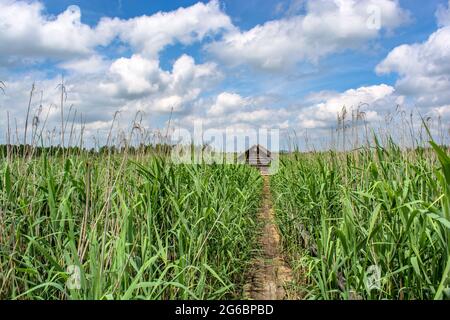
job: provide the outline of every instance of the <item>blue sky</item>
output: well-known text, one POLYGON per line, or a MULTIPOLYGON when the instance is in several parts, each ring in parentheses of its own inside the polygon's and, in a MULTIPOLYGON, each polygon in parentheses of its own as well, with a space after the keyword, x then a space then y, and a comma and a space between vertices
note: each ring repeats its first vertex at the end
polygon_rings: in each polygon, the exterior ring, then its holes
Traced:
MULTIPOLYGON (((422 1, 418 0, 404 0, 400 2, 401 6, 412 13, 412 21, 396 31, 393 35, 380 39, 379 43, 380 47, 374 52, 350 52, 329 57, 320 63, 327 68, 312 81, 309 77, 305 82, 292 80, 294 88, 298 82, 302 88, 294 89, 298 93, 294 97, 300 97, 312 90, 330 90, 343 91, 359 85, 368 85, 380 83, 380 79, 385 83, 394 84, 396 79, 395 75, 380 77, 375 74, 374 70, 377 64, 396 46, 406 43, 423 42, 437 28, 435 14, 438 4, 445 5, 445 1, 439 0, 422 1), (335 81, 338 76, 340 81, 335 81)), ((82 22, 95 26, 102 17, 106 16, 126 19, 144 15, 151 15, 160 11, 166 12, 175 10, 181 7, 188 7, 197 3, 198 1, 119 0, 105 0, 99 1, 83 0, 79 1, 63 0, 45 0, 43 2, 49 14, 57 15, 71 5, 78 5, 82 12, 82 22)), ((230 0, 221 2, 225 12, 231 17, 233 24, 244 30, 248 30, 267 21, 282 18, 284 14, 276 12, 277 5, 283 4, 287 7, 293 1, 230 0)), ((173 61, 182 53, 188 53, 198 61, 203 61, 207 59, 201 49, 202 45, 198 43, 190 46, 173 45, 166 48, 160 58, 161 65, 169 70, 173 61)), ((268 89, 264 86, 260 88, 257 87, 262 84, 244 80, 242 90, 250 92, 256 89, 263 90, 268 89)), ((235 86, 224 83, 225 87, 233 90, 235 86)), ((303 74, 302 70, 295 70, 294 73, 303 74)), ((268 82, 273 78, 270 74, 268 82)), ((236 83, 235 78, 231 82, 236 83)), ((262 79, 264 75, 259 75, 262 79)), ((205 3, 209 1, 200 1, 205 3)), ((108 54, 108 50, 104 51, 108 54)))
MULTIPOLYGON (((0 79, 6 83, 6 93, 0 96, 0 113, 8 110, 20 125, 23 120, 29 88, 35 81, 37 90, 43 92, 43 108, 35 93, 31 109, 42 118, 46 109, 50 125, 57 126, 57 92, 55 88, 63 73, 68 89, 68 101, 79 113, 79 122, 86 121, 86 131, 95 136, 110 129, 114 112, 121 111, 118 127, 129 125, 137 111, 145 114, 142 125, 149 128, 164 128, 173 109, 173 122, 180 126, 192 126, 195 121, 201 121, 206 126, 217 129, 233 126, 237 128, 261 127, 312 131, 318 138, 335 125, 336 114, 345 106, 350 110, 364 104, 368 122, 377 123, 396 104, 438 117, 450 120, 450 85, 449 48, 450 20, 447 0, 418 1, 372 0, 320 0, 240 1, 236 0, 194 1, 114 0, 80 1, 59 0, 25 1, 0 0, 0 19, 6 21, 0 28, 0 79)), ((0 126, 5 127, 4 116, 0 126)))

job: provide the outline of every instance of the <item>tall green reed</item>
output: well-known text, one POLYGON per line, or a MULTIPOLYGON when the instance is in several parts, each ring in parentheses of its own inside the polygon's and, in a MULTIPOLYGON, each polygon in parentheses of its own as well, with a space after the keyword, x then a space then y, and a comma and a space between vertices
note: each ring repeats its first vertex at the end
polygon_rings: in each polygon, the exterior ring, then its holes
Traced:
POLYGON ((164 157, 156 156, 107 155, 103 156, 81 152, 71 154, 66 152, 64 156, 42 154, 32 158, 13 158, 10 162, 2 158, 0 167, 0 298, 9 299, 215 299, 239 297, 245 271, 251 258, 254 241, 255 212, 258 208, 262 182, 257 171, 246 166, 232 165, 174 165, 164 157), (80 289, 71 289, 67 284, 74 269, 80 270, 80 289))
POLYGON ((450 221, 449 216, 449 158, 445 151, 433 143, 434 152, 430 149, 401 150, 392 140, 382 146, 377 140, 374 148, 365 148, 345 153, 328 152, 304 154, 296 153, 283 158, 280 171, 272 180, 272 187, 275 195, 277 218, 281 231, 284 245, 294 266, 299 265, 307 268, 310 279, 308 298, 317 299, 442 299, 448 291, 450 221))

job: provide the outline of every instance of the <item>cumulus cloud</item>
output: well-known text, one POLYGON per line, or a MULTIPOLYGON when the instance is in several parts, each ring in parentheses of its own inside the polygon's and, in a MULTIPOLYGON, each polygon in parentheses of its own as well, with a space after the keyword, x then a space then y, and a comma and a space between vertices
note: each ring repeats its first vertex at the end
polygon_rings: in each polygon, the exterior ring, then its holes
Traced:
POLYGON ((206 128, 211 128, 219 130, 224 130, 228 128, 243 130, 253 128, 288 128, 289 122, 290 112, 284 108, 279 108, 276 110, 266 106, 270 104, 271 98, 266 96, 254 96, 244 97, 237 93, 231 92, 222 92, 211 99, 204 100, 199 103, 192 113, 183 116, 176 119, 178 123, 183 126, 192 126, 197 123, 201 123, 206 128))
POLYGON ((228 112, 232 112, 243 108, 249 104, 248 100, 235 93, 223 92, 217 96, 216 101, 208 111, 208 114, 211 115, 218 116, 223 115, 228 112))
MULTIPOLYGON (((123 122, 129 122, 137 112, 142 111, 155 116, 170 112, 187 112, 190 105, 206 90, 223 78, 215 63, 208 62, 197 65, 193 57, 183 54, 173 62, 171 70, 163 70, 160 64, 159 54, 165 47, 177 43, 188 45, 220 32, 234 28, 229 17, 223 13, 217 0, 198 4, 168 12, 160 12, 128 19, 103 18, 93 27, 81 22, 81 10, 76 6, 70 6, 63 12, 55 16, 47 14, 44 5, 38 1, 26 1, 0 0, 0 64, 51 61, 55 62, 51 70, 57 67, 69 71, 65 78, 67 94, 67 107, 73 105, 86 123, 87 128, 103 129, 109 126, 116 111, 120 112, 123 122), (102 56, 99 46, 105 46, 119 56, 114 58, 102 56), (131 55, 121 57, 117 47, 117 43, 131 50, 131 55)), ((61 81, 60 77, 49 77, 44 73, 30 71, 17 75, 10 73, 2 80, 6 81, 8 88, 5 95, 0 95, 0 106, 11 111, 10 116, 17 119, 19 127, 23 126, 29 90, 32 83, 37 83, 33 101, 33 112, 38 110, 38 95, 43 92, 42 104, 49 110, 48 128, 58 127, 59 94, 55 89, 61 81)))
POLYGON ((332 94, 327 92, 322 97, 318 94, 314 96, 313 104, 301 109, 298 115, 299 127, 309 129, 333 127, 336 126, 337 115, 341 113, 345 106, 350 118, 352 110, 356 110, 360 106, 360 112, 363 112, 365 121, 372 122, 380 120, 388 108, 393 108, 398 101, 393 87, 384 84, 372 86, 348 90, 342 93, 338 93, 332 94))
MULTIPOLYGON (((151 118, 174 111, 174 117, 185 126, 199 120, 206 126, 216 128, 265 128, 324 129, 335 126, 337 115, 345 105, 349 113, 360 105, 366 121, 377 122, 398 103, 403 103, 406 96, 414 98, 411 102, 444 119, 450 119, 450 34, 449 9, 441 7, 436 14, 440 28, 424 42, 396 47, 375 69, 378 74, 396 73, 400 76, 395 87, 383 84, 352 89, 344 92, 324 91, 309 95, 300 105, 274 101, 265 95, 244 96, 230 89, 219 89, 216 95, 209 97, 210 90, 224 77, 217 64, 209 62, 196 62, 193 57, 182 53, 169 67, 162 67, 159 56, 166 47, 175 44, 190 45, 223 35, 206 46, 207 50, 222 61, 232 65, 248 64, 258 69, 274 71, 285 70, 300 62, 316 62, 322 57, 348 49, 357 49, 375 39, 385 32, 393 30, 408 21, 409 16, 396 0, 313 0, 291 1, 291 7, 284 7, 284 18, 261 24, 247 31, 237 29, 221 8, 217 0, 171 11, 141 16, 129 19, 103 18, 94 26, 82 24, 80 8, 73 6, 56 16, 47 15, 42 2, 0 0, 0 64, 29 59, 56 59, 55 66, 69 71, 66 78, 68 96, 66 107, 73 105, 86 123, 86 131, 109 130, 114 113, 119 110, 122 124, 129 124, 137 112, 142 111, 151 118), (107 46, 114 51, 113 55, 103 56, 99 46, 107 46), (122 57, 117 49, 117 43, 126 48, 127 55, 122 57)), ((60 114, 58 110, 59 100, 57 88, 60 78, 37 73, 7 76, 7 94, 0 94, 0 106, 11 111, 11 119, 16 118, 19 128, 23 126, 30 86, 36 80, 36 90, 32 105, 33 113, 49 114, 49 128, 57 127, 60 114), (40 110, 40 91, 43 91, 44 110, 40 110)), ((4 128, 6 119, 2 114, 0 124, 4 128)))
POLYGON ((139 55, 134 55, 130 58, 120 58, 113 62, 109 70, 113 80, 103 85, 112 95, 123 95, 127 94, 131 99, 134 96, 140 96, 157 92, 168 82, 169 74, 159 69, 159 60, 148 60, 139 55))
POLYGON ((186 103, 190 102, 198 97, 201 91, 221 78, 221 74, 214 63, 208 63, 197 65, 192 57, 187 55, 183 55, 175 61, 171 72, 162 70, 159 65, 159 60, 147 59, 138 54, 134 54, 131 58, 120 58, 112 63, 108 73, 109 79, 102 81, 99 86, 102 92, 111 96, 119 97, 129 99, 137 99, 146 97, 149 104, 148 109, 161 112, 180 111, 184 108, 186 103))
POLYGON ((443 130, 449 130, 448 124, 450 121, 450 25, 449 14, 450 2, 448 8, 440 6, 436 13, 439 27, 426 41, 419 43, 401 45, 393 49, 381 63, 376 68, 377 74, 384 74, 395 73, 399 76, 395 84, 395 89, 397 94, 404 96, 405 101, 414 106, 416 110, 421 116, 430 117, 430 132, 443 143, 443 130), (431 125, 435 119, 440 119, 438 127, 431 125))
POLYGON ((396 73, 400 76, 396 84, 396 91, 401 94, 415 99, 414 102, 420 107, 429 107, 447 105, 450 101, 450 26, 446 26, 435 31, 424 43, 407 44, 399 46, 392 50, 388 55, 376 68, 376 73, 381 74, 396 73))
POLYGON ((247 63, 257 68, 267 70, 279 70, 293 65, 298 62, 303 60, 315 62, 320 58, 331 53, 351 48, 356 48, 380 35, 381 30, 392 30, 409 20, 409 13, 402 9, 397 0, 338 0, 332 1, 326 0, 310 1, 306 2, 306 14, 293 16, 278 20, 270 21, 246 31, 235 30, 227 33, 221 41, 215 42, 207 46, 208 50, 223 61, 232 65, 247 63))
POLYGON ((58 65, 60 68, 68 70, 74 73, 83 74, 91 74, 100 73, 106 71, 108 67, 110 62, 100 55, 95 54, 85 58, 74 59, 63 62, 58 65))
POLYGON ((187 45, 224 30, 233 30, 234 28, 229 17, 221 11, 218 0, 214 0, 205 4, 200 2, 192 6, 185 8, 180 8, 174 11, 168 12, 159 12, 150 16, 141 16, 125 20, 114 18, 104 18, 100 22, 97 28, 107 34, 117 34, 121 41, 130 44, 138 52, 147 56, 154 57, 165 47, 176 42, 187 45))
POLYGON ((187 45, 223 30, 231 30, 233 26, 228 16, 221 11, 218 1, 214 0, 206 4, 201 3, 185 8, 180 8, 171 12, 160 12, 150 16, 146 15, 124 20, 116 18, 102 18, 96 26, 92 27, 81 22, 81 12, 79 7, 71 6, 57 16, 46 15, 42 2, 30 1, 0 0, 0 62, 4 63, 13 62, 19 59, 48 59, 52 58, 56 59, 67 60, 77 57, 93 55, 96 47, 109 45, 114 39, 118 38, 127 45, 131 45, 136 52, 155 58, 163 48, 178 41, 187 45))
MULTIPOLYGON (((360 121, 372 124, 376 124, 384 119, 385 115, 395 109, 397 104, 402 102, 402 96, 397 95, 393 87, 385 84, 357 88, 341 92, 320 92, 312 94, 306 98, 304 104, 277 108, 271 108, 266 106, 269 99, 263 96, 257 96, 243 97, 237 93, 223 92, 217 95, 213 100, 205 101, 197 108, 198 112, 189 114, 181 117, 177 117, 177 123, 181 126, 190 126, 201 123, 204 128, 212 128, 223 132, 227 129, 240 130, 260 129, 264 128, 268 129, 273 128, 284 130, 301 132, 306 129, 311 130, 316 134, 337 127, 337 117, 345 107, 347 111, 347 122, 352 116, 352 110, 359 110, 360 121)), ((440 113, 445 113, 447 109, 442 109, 440 113)))
MULTIPOLYGON (((130 124, 137 113, 141 113, 144 118, 142 124, 148 128, 159 115, 171 112, 186 112, 204 90, 218 81, 222 76, 214 63, 196 64, 192 57, 185 55, 180 56, 174 63, 170 71, 161 70, 158 60, 146 59, 139 55, 134 55, 129 58, 120 58, 109 63, 108 67, 101 73, 77 73, 71 74, 64 80, 68 99, 64 100, 66 117, 70 122, 85 123, 86 136, 96 136, 97 130, 103 130, 101 136, 105 136, 105 131, 109 130, 114 115, 119 111, 120 126, 124 128, 130 124)), ((41 125, 47 117, 46 127, 49 131, 55 129, 59 133, 60 123, 60 96, 59 85, 62 79, 58 76, 49 79, 39 74, 29 74, 6 82, 7 88, 5 94, 0 94, 0 105, 2 112, 0 119, 0 128, 5 129, 7 124, 5 110, 9 110, 11 124, 17 123, 19 131, 24 128, 25 118, 31 84, 35 81, 35 89, 31 107, 32 117, 39 112, 41 125)))
MULTIPOLYGON (((127 20, 114 18, 102 18, 96 26, 91 27, 81 22, 81 13, 78 7, 72 6, 57 16, 47 15, 43 3, 36 1, 22 1, 0 0, 0 64, 15 62, 20 63, 24 61, 33 62, 49 59, 58 61, 54 66, 69 71, 65 78, 67 93, 67 107, 73 105, 79 116, 82 114, 87 127, 100 129, 108 127, 116 111, 120 112, 123 122, 129 122, 139 110, 155 116, 170 112, 186 112, 190 105, 206 90, 217 83, 222 77, 217 65, 209 62, 197 64, 191 56, 183 54, 173 63, 171 70, 163 70, 160 64, 158 53, 167 46, 178 42, 187 45, 226 29, 233 28, 228 16, 221 11, 218 0, 207 3, 198 3, 192 6, 165 13, 161 12, 148 16, 141 16, 127 20), (108 58, 101 55, 98 46, 108 46, 115 42, 112 49, 117 50, 115 38, 131 49, 131 56, 108 58)), ((23 126, 29 90, 33 82, 37 83, 33 101, 33 112, 39 110, 38 97, 43 91, 43 106, 49 109, 48 128, 58 127, 59 93, 55 89, 61 81, 60 77, 49 77, 44 73, 30 71, 17 75, 9 73, 3 78, 8 88, 5 95, 0 95, 0 106, 4 109, 11 110, 10 114, 12 119, 16 118, 19 127, 23 126)), ((2 115, 1 124, 3 128, 6 123, 2 115)))
POLYGON ((76 6, 70 6, 63 12, 55 17, 49 16, 44 14, 44 6, 39 2, 32 2, 5 0, 0 0, 0 56, 3 56, 2 60, 13 60, 21 57, 44 58, 68 58, 90 54, 95 46, 108 43, 108 36, 80 22, 81 14, 80 9, 76 6))

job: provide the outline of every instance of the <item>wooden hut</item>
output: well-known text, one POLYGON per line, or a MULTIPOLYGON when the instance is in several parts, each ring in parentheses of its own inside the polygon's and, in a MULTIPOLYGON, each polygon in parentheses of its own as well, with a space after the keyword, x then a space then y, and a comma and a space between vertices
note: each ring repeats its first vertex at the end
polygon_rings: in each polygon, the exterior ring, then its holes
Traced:
POLYGON ((271 152, 262 146, 258 144, 253 146, 240 155, 238 158, 239 162, 248 164, 257 168, 264 174, 268 173, 269 168, 272 160, 272 156, 271 152))

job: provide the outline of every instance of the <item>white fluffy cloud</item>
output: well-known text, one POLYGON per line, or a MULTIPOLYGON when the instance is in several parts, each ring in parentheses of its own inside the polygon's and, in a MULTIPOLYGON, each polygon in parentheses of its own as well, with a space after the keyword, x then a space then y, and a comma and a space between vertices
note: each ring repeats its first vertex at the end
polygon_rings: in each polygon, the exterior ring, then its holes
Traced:
MULTIPOLYGON (((223 77, 216 64, 208 62, 197 65, 192 57, 184 54, 174 61, 171 70, 163 70, 160 64, 158 53, 167 46, 179 42, 187 45, 226 29, 229 30, 233 28, 229 17, 221 11, 218 1, 214 0, 208 3, 198 3, 192 6, 165 13, 160 12, 150 16, 142 16, 126 20, 103 18, 96 26, 91 27, 81 22, 81 13, 78 7, 72 6, 57 16, 46 15, 44 5, 37 1, 22 1, 0 0, 0 64, 18 63, 26 61, 31 63, 48 59, 55 59, 58 67, 69 71, 65 78, 67 93, 66 107, 73 106, 86 122, 86 128, 97 129, 108 128, 116 111, 120 112, 123 123, 129 124, 136 112, 143 111, 155 118, 159 115, 170 112, 185 112, 194 101, 205 91, 223 77), (97 47, 110 45, 116 37, 133 51, 130 57, 106 58, 100 54, 97 47)), ((31 71, 19 76, 10 73, 3 79, 7 85, 6 94, 0 96, 0 105, 2 109, 10 110, 11 119, 16 119, 19 127, 23 127, 29 90, 32 83, 37 83, 32 105, 32 113, 39 110, 40 93, 43 92, 43 106, 49 110, 48 128, 52 129, 58 126, 59 92, 55 89, 60 81, 60 76, 48 78, 45 74, 31 71)), ((0 125, 4 128, 6 121, 2 115, 0 125)))
POLYGON ((400 77, 396 84, 396 89, 399 94, 406 95, 414 99, 414 102, 420 107, 434 107, 450 104, 450 26, 446 26, 439 29, 430 36, 426 42, 409 45, 402 45, 392 50, 388 55, 376 68, 376 72, 379 74, 398 73, 400 77))
POLYGON ((406 101, 410 104, 414 106, 421 116, 431 117, 432 122, 440 119, 438 127, 431 125, 430 129, 436 138, 442 139, 442 129, 450 133, 448 125, 450 121, 450 1, 448 8, 440 6, 436 13, 439 29, 432 33, 427 40, 421 43, 405 44, 394 48, 388 55, 376 68, 377 74, 384 74, 395 73, 399 75, 395 85, 396 93, 404 96, 406 101))
POLYGON ((306 15, 298 15, 278 20, 270 21, 246 31, 237 30, 227 33, 221 41, 210 44, 207 49, 222 60, 232 65, 247 63, 257 68, 269 70, 279 70, 303 60, 314 61, 328 54, 350 48, 356 48, 368 41, 376 38, 382 30, 392 30, 409 20, 409 14, 401 8, 397 0, 333 0, 308 0, 306 4, 306 15))
MULTIPOLYGON (((221 8, 217 0, 167 12, 127 19, 103 18, 94 26, 82 24, 80 8, 73 6, 56 16, 47 15, 41 2, 0 0, 0 65, 27 60, 55 59, 55 66, 69 71, 66 77, 68 96, 66 106, 74 105, 86 123, 86 130, 109 130, 114 113, 119 110, 122 124, 129 125, 137 112, 143 111, 150 119, 174 110, 175 116, 184 126, 200 120, 207 126, 219 129, 231 126, 235 128, 263 128, 323 129, 335 126, 337 115, 345 105, 349 113, 360 105, 366 120, 370 122, 381 120, 385 113, 409 96, 413 103, 444 119, 450 119, 450 10, 441 6, 437 13, 439 28, 426 42, 396 47, 375 69, 379 74, 396 73, 400 76, 395 87, 383 84, 348 90, 344 92, 321 92, 311 95, 300 106, 286 100, 272 101, 266 95, 244 96, 230 89, 208 99, 209 90, 223 77, 217 64, 209 62, 196 62, 190 55, 182 54, 168 67, 163 68, 158 57, 164 49, 173 44, 189 45, 207 40, 212 36, 223 35, 221 39, 207 45, 206 49, 221 60, 232 65, 248 64, 258 69, 281 71, 303 61, 314 62, 327 55, 348 49, 357 49, 383 34, 404 24, 410 17, 397 0, 315 0, 293 1, 292 8, 283 8, 286 17, 259 25, 247 31, 237 29, 221 8), (102 56, 99 46, 109 46, 113 53, 108 57, 102 56), (117 42, 125 48, 126 56, 121 57, 117 42)), ((29 90, 32 82, 39 79, 32 105, 33 114, 39 111, 40 91, 44 91, 42 116, 49 111, 49 128, 57 127, 60 114, 58 110, 59 98, 57 88, 60 78, 31 72, 27 75, 12 76, 6 80, 6 95, 0 94, 0 106, 11 111, 11 119, 16 118, 19 128, 23 126, 29 90)), ((4 128, 6 119, 2 114, 0 124, 4 128)))
POLYGON ((223 130, 228 128, 243 130, 254 128, 286 128, 289 124, 290 112, 284 108, 280 108, 276 110, 266 106, 271 104, 271 98, 264 96, 244 97, 237 93, 231 92, 222 92, 212 99, 203 100, 192 113, 176 119, 178 124, 182 126, 192 126, 201 123, 205 128, 223 130))
POLYGON ((233 112, 242 109, 247 106, 248 106, 249 102, 248 100, 235 93, 223 92, 217 96, 216 101, 208 111, 208 115, 219 116, 223 115, 229 112, 233 112))
POLYGON ((377 121, 381 119, 387 109, 394 108, 398 98, 395 94, 395 88, 384 84, 348 90, 342 93, 326 93, 322 96, 318 94, 310 101, 314 104, 300 110, 298 115, 299 127, 308 129, 332 127, 336 125, 337 119, 337 115, 342 113, 344 106, 348 113, 347 115, 351 118, 351 112, 359 107, 361 112, 364 112, 364 119, 369 122, 377 121))
POLYGON ((128 93, 129 97, 138 96, 155 93, 162 89, 161 87, 165 85, 169 80, 169 74, 159 69, 159 60, 148 60, 139 55, 134 55, 130 58, 120 58, 113 62, 109 70, 111 75, 113 75, 113 80, 103 85, 112 95, 124 95, 128 93))
POLYGON ((106 44, 109 39, 106 35, 80 22, 81 14, 80 9, 76 6, 71 6, 65 11, 55 17, 45 15, 43 5, 39 2, 32 2, 5 0, 0 0, 0 55, 3 62, 25 57, 34 58, 70 58, 70 57, 90 54, 96 45, 106 44))
POLYGON ((102 56, 94 54, 88 57, 69 60, 61 63, 59 65, 60 68, 68 70, 74 73, 83 74, 93 74, 105 72, 108 68, 110 61, 105 60, 102 56))
POLYGON ((125 20, 114 18, 102 18, 96 26, 92 27, 81 22, 81 12, 78 6, 71 6, 57 16, 52 16, 45 14, 43 3, 36 1, 26 1, 0 0, 0 63, 9 63, 27 59, 52 59, 67 60, 75 57, 88 56, 92 55, 97 46, 108 46, 116 37, 127 45, 131 45, 136 52, 155 58, 163 48, 178 41, 183 44, 190 44, 212 34, 225 30, 234 29, 228 16, 221 11, 218 1, 214 0, 206 4, 198 3, 192 6, 165 13, 160 12, 150 16, 142 16, 125 20))
POLYGON ((208 63, 197 65, 192 57, 183 55, 175 61, 171 72, 162 70, 159 65, 158 60, 147 59, 138 54, 128 58, 121 58, 112 63, 108 75, 108 79, 100 83, 100 88, 103 93, 111 96, 124 98, 129 100, 146 98, 149 104, 148 110, 163 112, 169 112, 173 108, 174 111, 181 111, 185 106, 185 104, 190 102, 197 98, 202 91, 204 89, 221 78, 221 74, 218 70, 216 65, 212 63, 208 63))
MULTIPOLYGON (((313 129, 317 130, 335 128, 337 124, 337 117, 345 106, 347 112, 347 122, 351 117, 352 110, 358 110, 366 122, 374 124, 384 119, 383 117, 390 111, 395 110, 396 105, 402 101, 402 96, 397 95, 394 88, 388 85, 377 85, 348 90, 344 92, 323 92, 312 94, 305 100, 305 104, 273 109, 266 106, 269 99, 265 97, 244 97, 236 93, 224 92, 217 95, 213 101, 205 101, 196 114, 189 114, 178 119, 180 125, 192 125, 196 122, 202 123, 203 127, 221 130, 228 128, 240 129, 259 128, 270 128, 302 130, 307 129, 313 129)), ((447 112, 443 108, 442 113, 447 112)))
MULTIPOLYGON (((32 71, 31 64, 45 60, 53 60, 55 66, 69 71, 65 78, 67 93, 66 107, 73 106, 86 122, 86 129, 108 129, 115 112, 120 112, 121 122, 129 124, 137 112, 145 112, 155 118, 172 110, 176 112, 187 112, 190 105, 206 90, 217 83, 223 77, 217 66, 210 62, 196 64, 193 57, 183 54, 173 62, 171 70, 163 70, 158 55, 167 46, 178 43, 189 45, 220 32, 234 28, 229 17, 223 13, 217 0, 198 4, 168 12, 160 12, 128 19, 103 18, 93 27, 81 22, 81 10, 76 6, 70 6, 63 12, 55 16, 47 14, 44 6, 40 1, 0 0, 0 64, 9 67, 11 63, 29 62, 30 71, 24 74, 7 73, 2 79, 7 83, 6 95, 0 95, 0 106, 10 111, 11 119, 16 119, 19 127, 23 127, 29 90, 32 83, 37 83, 32 105, 32 113, 39 110, 40 93, 43 92, 43 106, 49 110, 48 129, 58 128, 59 93, 56 89, 61 80, 59 76, 48 78, 45 74, 32 71), (118 58, 107 58, 100 53, 99 46, 106 46, 113 54, 119 54, 118 58), (119 40, 121 47, 132 50, 131 56, 121 56, 115 40, 119 40)), ((2 115, 0 123, 3 128, 6 123, 2 115)))
MULTIPOLYGON (((69 75, 65 80, 67 95, 65 102, 65 114, 69 121, 77 123, 85 122, 86 137, 98 136, 105 137, 116 112, 119 112, 120 127, 125 128, 129 126, 136 114, 140 113, 143 117, 142 125, 147 128, 154 124, 159 115, 171 112, 187 112, 190 106, 199 96, 202 92, 221 78, 221 74, 214 63, 196 64, 192 57, 183 55, 175 61, 171 71, 165 71, 160 68, 158 60, 146 59, 139 55, 134 55, 130 58, 120 58, 112 62, 100 73, 77 73, 69 75), (97 134, 97 130, 102 130, 101 134, 97 134)), ((37 79, 31 106, 31 117, 38 113, 41 126, 47 117, 46 128, 51 131, 55 129, 59 133, 60 123, 60 93, 58 85, 61 81, 60 76, 49 79, 43 78, 38 74, 31 74, 23 78, 17 79, 6 82, 7 88, 5 94, 0 94, 0 105, 2 113, 0 117, 0 127, 2 131, 6 128, 7 122, 5 110, 9 110, 11 124, 17 125, 20 132, 24 128, 25 118, 31 84, 37 79), (43 97, 41 111, 41 92, 43 97)))
POLYGON ((138 52, 147 56, 155 57, 165 46, 172 44, 176 41, 186 45, 201 40, 205 37, 224 30, 231 30, 234 28, 229 17, 221 11, 218 0, 214 0, 205 4, 200 2, 192 6, 185 8, 180 8, 174 11, 168 12, 160 12, 150 16, 142 16, 126 20, 105 18, 100 21, 98 28, 107 34, 117 34, 122 41, 130 44, 138 52))

